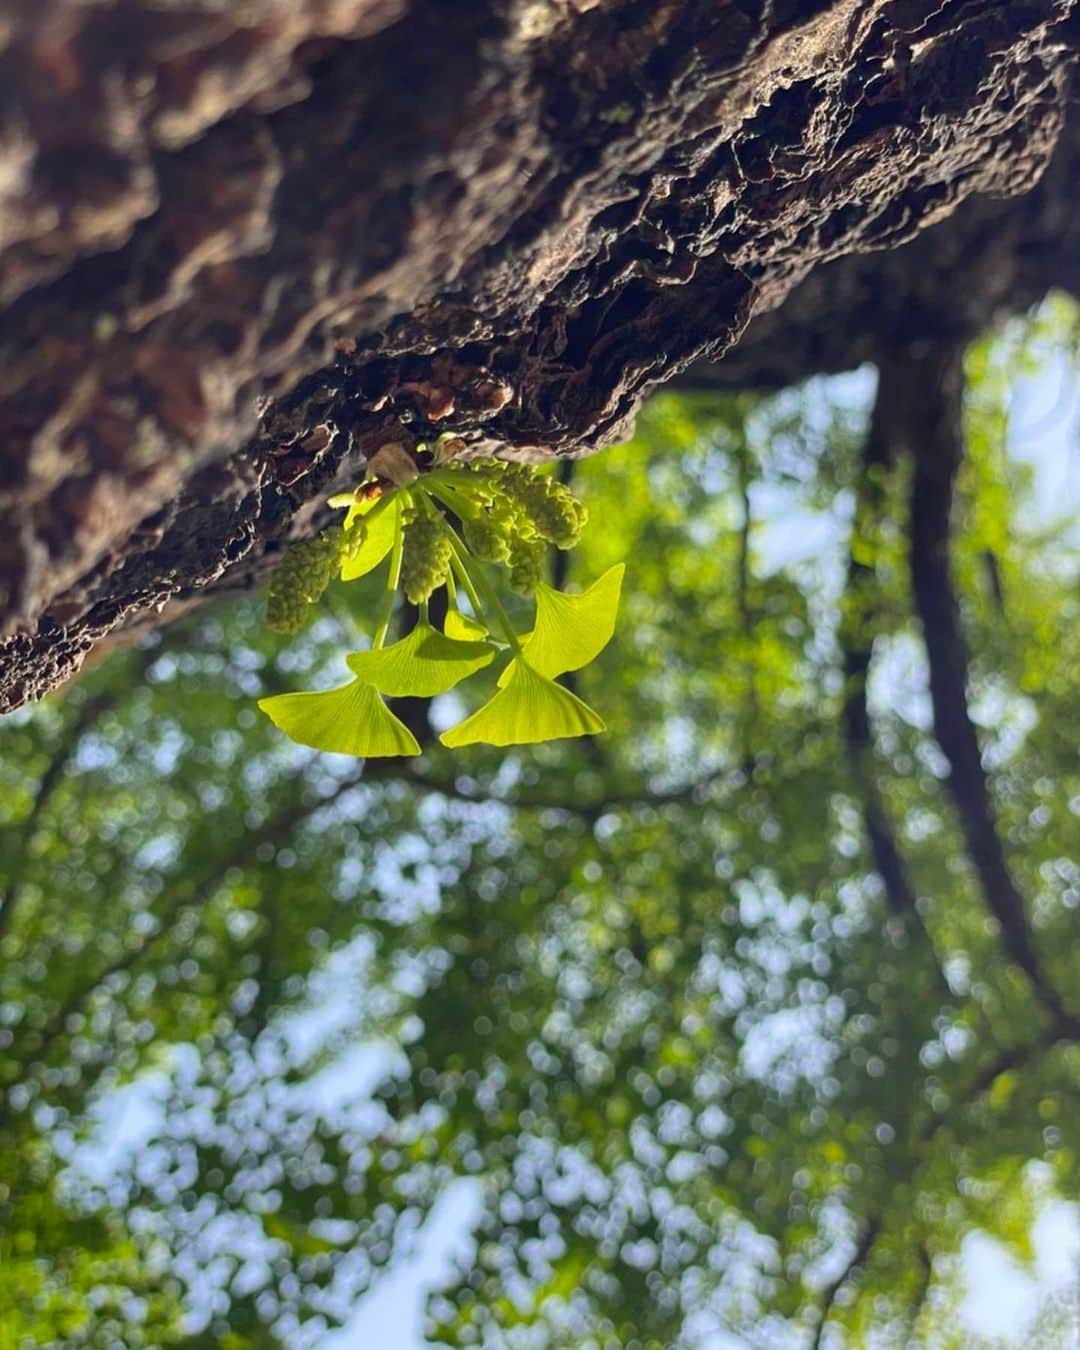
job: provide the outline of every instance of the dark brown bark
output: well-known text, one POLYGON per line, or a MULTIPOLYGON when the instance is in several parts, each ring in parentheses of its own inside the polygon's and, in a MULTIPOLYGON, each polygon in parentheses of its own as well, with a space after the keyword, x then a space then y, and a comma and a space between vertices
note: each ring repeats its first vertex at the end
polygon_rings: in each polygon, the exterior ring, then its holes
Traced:
POLYGON ((1047 172, 1033 191, 1015 200, 980 194, 964 201, 948 219, 928 229, 909 243, 890 251, 852 254, 814 269, 784 300, 778 309, 757 313, 736 346, 719 363, 695 362, 677 381, 686 387, 785 388, 813 375, 843 371, 887 357, 890 352, 924 339, 963 345, 993 327, 1000 319, 1027 309, 1055 287, 1080 295, 1080 214, 1076 210, 1076 185, 1080 178, 1080 118, 1074 108, 1047 172))
POLYGON ((315 0, 206 9, 111 0, 92 6, 13 4, 2 33, 4 235, 0 239, 0 622, 10 636, 0 651, 0 708, 13 707, 62 681, 109 631, 239 572, 254 577, 263 551, 288 531, 311 531, 328 488, 388 438, 416 441, 452 429, 478 450, 534 455, 583 453, 623 434, 641 397, 673 372, 732 347, 753 312, 775 307, 797 279, 829 258, 901 244, 974 193, 1018 194, 1036 181, 1060 128, 1068 72, 1070 0, 1002 5, 995 0, 629 0, 599 5, 592 0, 315 0))

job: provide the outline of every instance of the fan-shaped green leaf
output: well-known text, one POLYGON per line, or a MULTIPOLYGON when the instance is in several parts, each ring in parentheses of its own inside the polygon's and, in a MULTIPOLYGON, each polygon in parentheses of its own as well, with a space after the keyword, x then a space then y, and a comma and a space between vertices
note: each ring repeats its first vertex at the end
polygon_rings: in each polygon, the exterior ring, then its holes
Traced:
POLYGON ((504 686, 476 712, 439 738, 449 749, 475 743, 497 745, 526 744, 599 733, 606 729, 602 719, 586 704, 569 691, 534 670, 520 657, 508 665, 504 686))
MULTIPOLYGON (((358 551, 351 557, 346 557, 342 565, 341 576, 344 581, 352 581, 367 574, 380 564, 391 549, 396 531, 399 525, 402 500, 399 493, 394 492, 388 500, 380 500, 367 514, 371 517, 365 520, 363 516, 356 528, 366 528, 366 536, 358 551)), ((347 523, 353 521, 354 513, 361 510, 363 503, 350 510, 347 523)))
POLYGON ((449 638, 466 641, 483 641, 489 636, 488 631, 480 622, 456 609, 451 608, 447 611, 444 627, 445 634, 449 638))
MULTIPOLYGON (((523 652, 533 669, 546 676, 552 677, 581 668, 589 663, 602 651, 613 635, 625 565, 620 563, 611 567, 581 595, 567 595, 544 583, 538 584, 536 591, 536 616, 533 631, 523 639, 523 652)), ((504 684, 508 676, 508 670, 499 682, 504 684)))
POLYGON ((353 673, 388 696, 430 697, 448 690, 464 678, 490 663, 497 650, 491 643, 458 640, 445 636, 426 623, 418 623, 405 638, 384 649, 352 653, 345 658, 353 673))
POLYGON ((323 751, 367 758, 421 754, 421 749, 412 733, 389 709, 374 687, 359 680, 325 692, 303 692, 278 695, 259 700, 259 706, 281 731, 300 744, 323 751))

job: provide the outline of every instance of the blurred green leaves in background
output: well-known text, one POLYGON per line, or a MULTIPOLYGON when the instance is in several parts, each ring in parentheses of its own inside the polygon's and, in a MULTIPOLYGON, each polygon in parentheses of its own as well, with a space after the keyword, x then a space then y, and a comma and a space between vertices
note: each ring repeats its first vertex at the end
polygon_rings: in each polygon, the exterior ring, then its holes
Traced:
MULTIPOLYGON (((87 671, 73 688, 0 726, 0 1345, 307 1347, 353 1316, 360 1296, 416 1247, 435 1208, 464 1178, 473 1198, 459 1266, 426 1305, 431 1340, 457 1346, 690 1347, 723 1330, 754 1346, 812 1344, 825 1318, 837 1344, 976 1344, 956 1328, 960 1242, 977 1226, 1028 1260, 1032 1219, 1052 1196, 1076 1197, 1080 1048, 1027 976, 1008 963, 955 818, 926 697, 926 660, 908 591, 905 465, 882 474, 872 531, 856 509, 873 381, 867 372, 772 397, 662 394, 642 416, 636 441, 575 465, 573 483, 593 517, 565 580, 618 586, 614 564, 627 561, 619 628, 600 657, 565 684, 604 710, 610 736, 523 749, 440 748, 435 735, 497 692, 495 671, 475 675, 480 694, 392 704, 425 754, 404 764, 325 757, 284 742, 254 703, 300 686, 334 688, 378 601, 375 580, 336 589, 309 631, 288 642, 264 630, 258 601, 213 605, 87 671), (866 652, 872 744, 853 753, 845 663, 866 652), (867 844, 868 821, 887 831, 917 905, 892 903, 867 844)), ((1006 857, 1025 906, 1046 989, 1078 1016, 1076 779, 1068 732, 1080 681, 1075 557, 1065 526, 1032 508, 1031 468, 1007 450, 1016 381, 1075 356, 1076 313, 1058 301, 968 354, 967 433, 951 556, 972 658, 969 692, 1006 857)), ((529 648, 543 666, 543 609, 529 648)))

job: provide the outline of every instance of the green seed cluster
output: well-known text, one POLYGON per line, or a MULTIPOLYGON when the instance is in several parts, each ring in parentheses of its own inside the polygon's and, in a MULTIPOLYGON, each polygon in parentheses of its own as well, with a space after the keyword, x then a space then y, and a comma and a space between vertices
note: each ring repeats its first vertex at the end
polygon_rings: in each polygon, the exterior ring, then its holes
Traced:
MULTIPOLYGON (((495 460, 464 463, 443 479, 444 504, 459 517, 464 546, 473 558, 507 567, 511 588, 525 596, 533 593, 543 574, 547 546, 569 549, 577 543, 588 513, 565 485, 532 467, 495 460)), ((279 562, 270 581, 267 610, 268 625, 282 634, 295 634, 305 625, 308 606, 319 599, 344 562, 357 556, 370 533, 365 517, 351 509, 345 527, 291 546, 279 562)), ((454 553, 452 534, 435 499, 441 496, 439 486, 426 493, 422 478, 403 493, 400 585, 411 603, 420 605, 449 580, 454 553)), ((355 506, 355 498, 345 493, 333 505, 355 506)))
POLYGON ((512 466, 501 478, 500 484, 511 501, 518 505, 537 536, 563 549, 573 548, 577 543, 587 519, 587 509, 576 499, 565 485, 526 466, 512 466))
POLYGON ((285 552, 276 567, 270 581, 267 604, 267 621, 270 628, 282 634, 294 634, 302 628, 306 620, 308 606, 319 600, 340 567, 344 541, 344 533, 339 528, 293 545, 285 552))
POLYGON ((577 543, 587 518, 587 511, 566 486, 528 466, 491 461, 470 465, 478 481, 469 485, 468 494, 476 509, 462 520, 463 539, 471 554, 480 560, 500 563, 510 567, 512 588, 523 594, 531 594, 540 578, 546 544, 569 550, 577 543))
POLYGON ((510 584, 512 589, 522 595, 532 595, 542 577, 546 550, 544 541, 539 538, 526 538, 516 535, 510 542, 509 556, 510 584))
POLYGON ((420 604, 427 600, 435 590, 446 583, 450 570, 452 555, 452 546, 445 528, 439 519, 425 504, 407 507, 402 516, 404 529, 401 574, 401 582, 407 598, 412 604, 420 604))
POLYGON ((481 561, 503 563, 508 561, 510 554, 510 538, 491 515, 485 513, 462 521, 462 530, 465 544, 471 554, 481 561))
POLYGON ((341 562, 350 561, 356 558, 368 535, 368 527, 365 519, 361 516, 351 521, 347 528, 343 527, 340 549, 340 556, 341 562))

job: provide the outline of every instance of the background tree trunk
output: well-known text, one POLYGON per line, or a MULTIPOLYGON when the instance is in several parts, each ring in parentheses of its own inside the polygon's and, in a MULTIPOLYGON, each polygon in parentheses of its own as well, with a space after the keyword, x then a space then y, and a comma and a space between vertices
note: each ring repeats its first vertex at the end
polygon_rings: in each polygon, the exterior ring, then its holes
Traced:
POLYGON ((388 439, 413 444, 452 430, 475 451, 537 456, 582 454, 626 434, 639 400, 664 379, 730 351, 757 312, 745 358, 694 369, 696 378, 764 384, 874 356, 887 329, 972 325, 999 307, 1035 299, 1055 263, 1070 285, 1077 265, 1062 245, 1075 226, 1062 210, 1072 150, 1026 207, 985 201, 1030 191, 1060 137, 1071 58, 1070 0, 740 0, 456 0, 253 0, 242 6, 49 0, 11 7, 1 26, 0 239, 0 709, 12 708, 63 681, 106 634, 218 585, 249 583, 282 539, 318 527, 327 490, 359 474, 363 460, 388 439), (893 262, 830 260, 900 246, 977 196, 940 229, 936 265, 952 257, 966 284, 944 294, 918 240, 893 262), (884 310, 866 298, 884 291, 898 299, 884 310), (863 324, 843 329, 844 307, 863 324))

